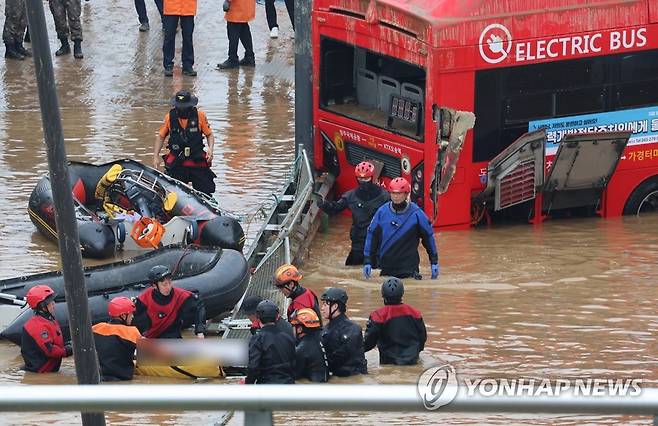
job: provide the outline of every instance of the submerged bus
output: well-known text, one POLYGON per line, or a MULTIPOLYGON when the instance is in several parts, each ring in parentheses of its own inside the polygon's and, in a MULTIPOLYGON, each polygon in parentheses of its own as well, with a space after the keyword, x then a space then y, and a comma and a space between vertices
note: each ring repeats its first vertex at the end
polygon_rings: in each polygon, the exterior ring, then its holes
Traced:
POLYGON ((337 195, 356 186, 352 169, 363 159, 377 163, 383 184, 400 175, 412 182, 412 197, 433 220, 436 227, 458 229, 501 217, 531 217, 536 223, 546 216, 566 211, 613 217, 658 208, 658 141, 658 0, 435 0, 314 0, 312 15, 314 98, 314 167, 336 176, 335 189, 337 195))

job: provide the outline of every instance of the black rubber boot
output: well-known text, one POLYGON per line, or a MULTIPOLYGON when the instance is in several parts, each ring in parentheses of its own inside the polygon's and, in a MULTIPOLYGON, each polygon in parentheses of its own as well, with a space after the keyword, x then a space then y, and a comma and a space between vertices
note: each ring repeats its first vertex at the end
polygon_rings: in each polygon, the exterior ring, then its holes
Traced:
POLYGON ((68 39, 60 39, 61 43, 61 47, 55 52, 55 55, 58 56, 66 55, 71 53, 70 45, 69 44, 68 39))
POLYGON ((78 59, 80 59, 84 57, 81 46, 81 40, 75 40, 74 43, 74 57, 78 59))
POLYGON ((24 47, 21 41, 17 41, 15 45, 15 51, 26 57, 32 57, 32 52, 24 47))
POLYGON ((10 59, 20 60, 24 60, 25 58, 23 55, 16 51, 14 46, 15 45, 6 43, 5 45, 6 47, 5 58, 10 59))

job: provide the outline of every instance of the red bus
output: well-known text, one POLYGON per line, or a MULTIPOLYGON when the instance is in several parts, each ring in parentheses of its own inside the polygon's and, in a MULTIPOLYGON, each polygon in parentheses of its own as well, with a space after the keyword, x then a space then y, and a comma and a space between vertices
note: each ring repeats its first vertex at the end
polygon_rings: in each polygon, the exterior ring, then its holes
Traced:
POLYGON ((365 158, 379 163, 383 183, 400 175, 412 182, 412 197, 441 228, 466 228, 486 218, 534 216, 535 221, 547 214, 559 214, 562 208, 610 216, 653 210, 658 194, 658 0, 436 0, 314 0, 312 16, 314 99, 314 167, 336 175, 335 192, 339 194, 354 187, 353 167, 365 158), (526 152, 517 140, 521 137, 542 140, 538 156, 542 163, 534 177, 524 177, 522 167, 507 173, 494 196, 486 190, 501 163, 509 162, 500 156, 526 152), (551 165, 559 149, 576 145, 560 141, 579 135, 598 147, 601 143, 589 133, 606 131, 627 132, 626 138, 614 133, 617 155, 577 152, 563 155, 566 163, 572 160, 572 169, 556 170, 551 165), (563 189, 561 185, 580 173, 593 175, 570 188, 579 190, 546 202, 547 191, 563 189), (583 170, 603 162, 607 172, 583 170), (579 154, 582 162, 573 166, 579 154), (523 183, 509 186, 515 179, 523 183), (588 184, 596 189, 587 193, 588 184))

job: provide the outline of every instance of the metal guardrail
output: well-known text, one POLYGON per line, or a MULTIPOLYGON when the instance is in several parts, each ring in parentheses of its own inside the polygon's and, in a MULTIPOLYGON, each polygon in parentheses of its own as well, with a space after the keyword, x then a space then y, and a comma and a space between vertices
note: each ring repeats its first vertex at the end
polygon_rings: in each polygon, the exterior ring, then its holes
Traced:
POLYGON ((119 390, 116 385, 48 385, 32 386, 4 386, 0 406, 1 412, 86 411, 131 411, 240 410, 246 411, 245 424, 271 424, 273 411, 355 411, 443 413, 448 412, 533 413, 655 415, 658 411, 658 389, 642 389, 641 395, 624 397, 604 396, 575 397, 571 395, 549 396, 468 396, 466 387, 459 387, 454 401, 434 411, 426 410, 417 392, 417 387, 412 385, 164 385, 139 385, 121 386, 119 390))

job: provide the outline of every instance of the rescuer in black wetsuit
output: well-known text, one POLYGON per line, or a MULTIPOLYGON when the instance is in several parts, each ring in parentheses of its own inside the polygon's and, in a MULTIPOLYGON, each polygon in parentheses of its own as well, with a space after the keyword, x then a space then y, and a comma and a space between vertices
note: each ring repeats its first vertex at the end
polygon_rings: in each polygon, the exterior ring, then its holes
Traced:
POLYGON ((321 322, 314 310, 306 308, 293 312, 291 323, 294 327, 297 340, 296 351, 295 380, 305 378, 313 382, 327 382, 329 378, 329 368, 326 353, 321 341, 321 322))
POLYGON ((134 373, 135 366, 133 361, 138 340, 142 337, 139 330, 131 324, 136 307, 133 301, 126 297, 115 297, 108 303, 108 312, 111 318, 109 322, 96 323, 92 328, 96 348, 103 381, 109 381, 132 380, 134 373))
MULTIPOLYGON (((245 298, 241 306, 241 310, 245 313, 251 322, 251 326, 250 331, 252 335, 259 331, 262 326, 256 315, 256 311, 258 304, 264 299, 257 295, 252 295, 245 298)), ((291 324, 279 315, 275 323, 276 326, 279 331, 289 333, 294 336, 294 331, 291 324)))
POLYGON ((181 333, 185 318, 195 317, 195 334, 200 338, 204 338, 205 326, 205 307, 196 294, 181 288, 174 288, 171 281, 172 274, 168 267, 161 265, 156 265, 148 273, 153 286, 141 293, 136 301, 135 323, 146 338, 182 338, 181 333))
POLYGON ((329 288, 321 296, 322 303, 321 308, 323 318, 328 322, 322 334, 322 342, 326 351, 331 373, 336 376, 348 376, 360 374, 367 374, 367 365, 364 354, 363 345, 363 338, 361 327, 348 319, 345 313, 348 296, 344 289, 336 288, 329 288))
POLYGON ((262 300, 257 307, 256 314, 262 325, 260 331, 251 337, 249 344, 249 358, 247 374, 245 384, 294 384, 295 349, 294 338, 286 332, 282 332, 274 325, 279 313, 278 307, 272 302, 268 300, 262 300))
POLYGON ((343 194, 340 199, 334 202, 318 201, 318 207, 329 214, 336 214, 347 208, 352 212, 352 225, 350 230, 351 250, 345 261, 345 265, 362 265, 364 261, 364 248, 368 227, 377 209, 390 200, 390 196, 385 189, 373 182, 375 169, 374 164, 367 162, 360 162, 355 169, 355 175, 358 183, 358 187, 343 194))
POLYGON ((377 346, 379 350, 380 364, 412 365, 417 363, 419 353, 423 350, 427 337, 426 328, 420 312, 414 308, 401 302, 405 287, 400 279, 392 277, 385 280, 382 285, 381 292, 385 306, 372 312, 367 323, 364 341, 364 348, 366 352, 377 346))
POLYGON ((34 316, 27 321, 23 327, 21 341, 21 354, 25 363, 24 369, 31 372, 42 373, 55 372, 59 371, 62 358, 70 356, 73 352, 70 343, 65 343, 59 324, 54 317, 55 305, 54 300, 56 296, 55 292, 47 285, 38 285, 31 288, 27 293, 26 297, 28 305, 34 310, 34 316))

